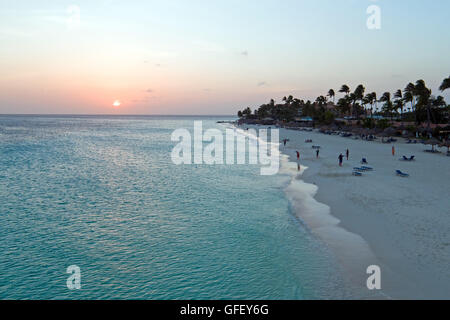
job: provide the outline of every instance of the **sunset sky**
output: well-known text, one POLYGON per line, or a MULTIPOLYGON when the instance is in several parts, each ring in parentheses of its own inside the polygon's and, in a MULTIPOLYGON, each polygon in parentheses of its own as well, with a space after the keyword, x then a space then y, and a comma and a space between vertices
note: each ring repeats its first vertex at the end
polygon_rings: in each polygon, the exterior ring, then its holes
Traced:
MULTIPOLYGON (((450 29, 450 1, 446 0, 280 0, 208 0, 121 1, 107 0, 50 1, 0 0, 0 113, 115 114, 235 114, 238 109, 260 105, 271 98, 280 101, 283 96, 291 94, 298 98, 313 99, 333 88, 337 91, 344 82, 353 88, 360 83, 380 95, 385 91, 403 89, 408 82, 424 79, 435 95, 441 94, 437 89, 442 80, 450 75, 450 43, 448 33, 450 29), (374 4, 381 8, 381 30, 368 30, 366 8, 374 4)), ((444 97, 450 102, 449 93, 444 97)))

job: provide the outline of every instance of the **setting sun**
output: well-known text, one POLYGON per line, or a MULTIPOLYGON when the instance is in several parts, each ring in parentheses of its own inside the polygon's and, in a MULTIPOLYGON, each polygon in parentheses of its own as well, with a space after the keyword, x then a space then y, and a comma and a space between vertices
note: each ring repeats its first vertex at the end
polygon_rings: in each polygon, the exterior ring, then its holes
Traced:
POLYGON ((119 107, 121 104, 122 103, 118 100, 115 100, 113 104, 114 107, 119 107))

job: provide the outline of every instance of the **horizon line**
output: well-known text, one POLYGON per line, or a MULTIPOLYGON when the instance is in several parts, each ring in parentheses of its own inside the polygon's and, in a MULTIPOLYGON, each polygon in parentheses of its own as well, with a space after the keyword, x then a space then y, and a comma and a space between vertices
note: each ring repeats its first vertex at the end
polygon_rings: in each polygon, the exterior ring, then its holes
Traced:
POLYGON ((148 116, 171 117, 180 117, 178 116, 190 117, 237 117, 237 115, 227 115, 221 114, 223 115, 211 114, 76 114, 62 113, 64 114, 52 113, 16 113, 18 114, 12 113, 0 113, 0 116, 148 116))

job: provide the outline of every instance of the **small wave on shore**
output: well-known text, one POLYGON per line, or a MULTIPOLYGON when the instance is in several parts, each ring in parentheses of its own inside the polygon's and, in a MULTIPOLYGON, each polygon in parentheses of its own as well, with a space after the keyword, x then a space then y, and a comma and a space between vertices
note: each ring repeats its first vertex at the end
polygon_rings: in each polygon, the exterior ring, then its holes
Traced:
MULTIPOLYGON (((283 189, 293 214, 311 233, 329 249, 336 262, 335 271, 345 281, 345 287, 338 290, 354 298, 383 299, 390 298, 386 293, 369 291, 366 286, 368 274, 365 272, 370 265, 382 265, 373 253, 368 243, 360 236, 347 230, 340 225, 341 221, 332 214, 332 209, 327 205, 316 200, 315 197, 319 189, 317 185, 303 181, 302 176, 309 168, 303 164, 292 161, 290 155, 279 151, 280 144, 273 144, 270 151, 279 154, 280 166, 278 177, 279 187, 283 189)), ((246 136, 250 139, 260 140, 261 138, 252 134, 248 131, 237 128, 238 133, 246 136)))
MULTIPOLYGON (((366 272, 368 266, 380 264, 367 243, 361 236, 350 232, 340 226, 340 220, 335 217, 331 214, 331 208, 325 204, 319 202, 314 198, 318 190, 318 185, 307 183, 301 180, 301 176, 308 167, 302 165, 299 172, 297 163, 289 161, 289 156, 282 154, 280 173, 290 177, 290 181, 285 189, 286 195, 291 204, 292 209, 297 218, 304 222, 308 228, 330 248, 338 260, 342 267, 343 276, 347 281, 352 290, 357 290, 362 297, 371 298, 375 297, 366 289, 366 280, 368 276, 366 272)), ((379 292, 377 298, 390 298, 382 292, 379 292)))

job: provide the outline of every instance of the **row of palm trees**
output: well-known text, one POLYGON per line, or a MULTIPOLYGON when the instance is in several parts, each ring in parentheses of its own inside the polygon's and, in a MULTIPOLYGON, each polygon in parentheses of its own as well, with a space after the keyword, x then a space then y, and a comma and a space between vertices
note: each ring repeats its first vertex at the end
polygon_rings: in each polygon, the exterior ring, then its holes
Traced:
MULTIPOLYGON (((406 105, 410 103, 409 111, 415 113, 416 123, 418 111, 425 109, 427 110, 428 124, 430 121, 431 109, 445 107, 446 103, 442 96, 433 97, 431 89, 427 88, 424 80, 419 80, 414 83, 408 83, 403 91, 399 88, 392 96, 390 92, 383 93, 381 97, 377 100, 377 92, 372 92, 365 94, 366 89, 362 84, 358 85, 353 93, 347 84, 342 85, 338 92, 345 95, 337 101, 336 105, 343 114, 349 114, 357 118, 368 110, 372 116, 375 107, 375 111, 379 111, 377 103, 383 103, 381 112, 392 117, 400 111, 402 120, 406 105), (365 107, 370 106, 370 108, 365 107)), ((450 86, 450 77, 444 79, 439 89, 441 92, 447 90, 450 86)), ((336 92, 331 88, 326 95, 335 102, 336 92)), ((317 101, 322 100, 324 96, 320 96, 317 101)))
MULTIPOLYGON (((399 89, 392 94, 389 92, 384 92, 378 99, 377 92, 372 92, 366 93, 366 88, 361 84, 357 86, 353 92, 347 84, 342 85, 338 92, 344 95, 335 103, 336 97, 336 93, 334 89, 330 89, 326 96, 320 95, 314 102, 302 100, 295 98, 291 95, 283 98, 283 104, 276 104, 272 98, 268 104, 263 104, 252 113, 251 109, 247 108, 237 114, 241 117, 263 119, 267 117, 271 117, 275 119, 289 121, 294 119, 299 114, 300 109, 303 116, 310 116, 318 120, 325 119, 329 119, 332 115, 330 111, 326 108, 328 101, 332 99, 334 105, 341 115, 348 115, 359 119, 362 114, 373 116, 374 113, 379 113, 390 116, 391 120, 395 115, 400 113, 400 117, 403 121, 405 110, 415 115, 414 116, 417 123, 419 120, 419 113, 423 119, 424 111, 426 111, 428 123, 429 123, 434 110, 447 106, 442 96, 433 97, 430 89, 427 88, 424 80, 419 80, 414 83, 408 83, 403 90, 399 89), (378 103, 383 104, 379 110, 378 103)), ((450 77, 447 77, 442 83, 439 89, 443 91, 447 90, 450 86, 450 77)))

